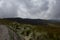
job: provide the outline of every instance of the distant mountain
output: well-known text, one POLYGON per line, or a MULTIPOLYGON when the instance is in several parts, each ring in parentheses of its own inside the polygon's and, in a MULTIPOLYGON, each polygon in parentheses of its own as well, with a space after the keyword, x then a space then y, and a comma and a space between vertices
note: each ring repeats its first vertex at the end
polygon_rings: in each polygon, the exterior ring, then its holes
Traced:
POLYGON ((37 19, 29 19, 17 18, 4 18, 4 19, 12 21, 15 21, 19 23, 31 24, 36 25, 44 25, 42 24, 47 25, 49 23, 57 23, 55 22, 60 23, 59 21, 55 20, 49 20, 37 19))

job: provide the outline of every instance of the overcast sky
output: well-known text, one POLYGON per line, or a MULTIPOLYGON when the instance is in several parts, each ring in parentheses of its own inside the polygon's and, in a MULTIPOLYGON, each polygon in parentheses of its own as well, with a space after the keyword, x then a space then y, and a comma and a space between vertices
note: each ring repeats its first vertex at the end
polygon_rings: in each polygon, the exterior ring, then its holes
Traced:
POLYGON ((16 17, 27 18, 31 18, 36 19, 34 18, 45 19, 60 19, 60 0, 0 0, 0 18, 9 17, 16 17))

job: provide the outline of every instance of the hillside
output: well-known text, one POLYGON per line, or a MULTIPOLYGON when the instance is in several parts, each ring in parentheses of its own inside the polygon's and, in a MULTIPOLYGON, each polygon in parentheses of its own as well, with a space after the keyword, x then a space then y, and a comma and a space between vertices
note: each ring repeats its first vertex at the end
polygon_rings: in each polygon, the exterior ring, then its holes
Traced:
POLYGON ((45 24, 50 23, 60 23, 60 21, 56 20, 50 20, 38 19, 30 19, 18 18, 4 18, 4 20, 15 21, 19 23, 22 23, 35 25, 45 24))
POLYGON ((57 21, 57 22, 54 21, 53 23, 51 19, 51 21, 49 20, 35 19, 28 19, 14 18, 3 18, 5 19, 0 19, 0 25, 6 25, 7 29, 8 27, 10 38, 10 40, 60 40, 60 22, 57 21), (13 31, 13 32, 12 33, 12 31, 13 31), (14 34, 13 35, 13 33, 14 33, 14 34))

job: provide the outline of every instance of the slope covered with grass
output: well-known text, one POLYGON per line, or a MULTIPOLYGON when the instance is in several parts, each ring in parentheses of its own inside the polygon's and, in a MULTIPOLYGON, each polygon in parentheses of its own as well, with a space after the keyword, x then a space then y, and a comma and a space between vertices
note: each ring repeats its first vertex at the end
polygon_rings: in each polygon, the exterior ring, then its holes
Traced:
MULTIPOLYGON (((0 19, 0 24, 6 25, 7 27, 8 28, 12 31, 17 35, 17 40, 60 40, 60 24, 58 23, 47 23, 47 25, 35 25, 22 23, 19 23, 15 21, 12 21, 4 19, 0 19)), ((15 36, 12 36, 13 34, 12 35, 10 31, 10 34, 12 38, 12 40, 14 40, 13 37, 15 36)), ((10 40, 11 40, 11 39, 10 38, 10 40)))

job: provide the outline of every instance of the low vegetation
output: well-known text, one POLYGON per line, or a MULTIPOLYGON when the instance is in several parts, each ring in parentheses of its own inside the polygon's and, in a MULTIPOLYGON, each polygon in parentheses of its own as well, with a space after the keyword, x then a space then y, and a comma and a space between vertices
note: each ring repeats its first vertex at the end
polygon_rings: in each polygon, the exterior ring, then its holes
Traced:
POLYGON ((15 32, 18 37, 18 39, 16 40, 60 40, 60 24, 56 23, 57 24, 51 23, 47 23, 47 25, 35 25, 27 24, 21 23, 23 24, 15 22, 7 20, 5 20, 1 19, 0 21, 0 25, 1 24, 7 25, 8 28, 15 32))

